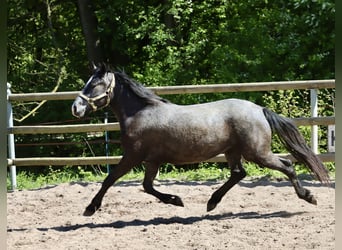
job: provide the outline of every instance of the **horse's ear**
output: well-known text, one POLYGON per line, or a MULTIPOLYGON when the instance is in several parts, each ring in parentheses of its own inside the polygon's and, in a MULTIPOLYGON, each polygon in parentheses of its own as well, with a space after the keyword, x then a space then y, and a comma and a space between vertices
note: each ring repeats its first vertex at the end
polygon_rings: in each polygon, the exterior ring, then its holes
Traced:
POLYGON ((97 67, 95 63, 94 62, 93 60, 91 63, 92 70, 95 71, 97 67))
POLYGON ((91 61, 89 64, 89 70, 93 72, 93 73, 97 71, 96 70, 98 69, 98 67, 94 61, 91 61))
POLYGON ((105 63, 101 63, 100 66, 100 72, 103 74, 107 72, 107 67, 105 63))

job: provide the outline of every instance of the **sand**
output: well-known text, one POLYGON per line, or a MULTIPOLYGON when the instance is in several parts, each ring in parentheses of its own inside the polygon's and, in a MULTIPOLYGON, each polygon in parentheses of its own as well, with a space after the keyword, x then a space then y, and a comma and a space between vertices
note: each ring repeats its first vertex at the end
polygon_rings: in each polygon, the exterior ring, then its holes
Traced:
POLYGON ((156 188, 160 191, 178 195, 182 198, 185 207, 178 207, 161 203, 154 197, 143 192, 141 183, 136 181, 120 183, 109 189, 102 203, 102 208, 91 217, 82 216, 84 209, 99 189, 102 183, 70 183, 34 190, 17 191, 8 193, 7 203, 7 249, 41 250, 58 249, 97 249, 101 250, 112 249, 159 249, 307 249, 335 249, 335 187, 329 188, 312 181, 303 181, 303 185, 313 192, 318 201, 317 207, 299 199, 288 181, 272 181, 260 179, 255 181, 243 181, 231 189, 213 211, 206 213, 206 204, 211 195, 223 182, 192 182, 160 181, 156 188))

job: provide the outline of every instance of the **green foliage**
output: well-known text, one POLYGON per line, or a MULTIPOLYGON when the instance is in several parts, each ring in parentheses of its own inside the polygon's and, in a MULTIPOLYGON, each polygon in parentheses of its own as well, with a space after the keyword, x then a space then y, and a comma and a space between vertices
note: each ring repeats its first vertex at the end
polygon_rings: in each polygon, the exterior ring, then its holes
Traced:
MULTIPOLYGON (((202 84, 233 82, 306 79, 334 78, 334 20, 335 6, 333 1, 326 0, 314 1, 305 0, 277 1, 254 0, 242 1, 210 0, 195 2, 186 0, 168 1, 94 1, 101 46, 108 62, 119 68, 123 68, 136 79, 148 85, 202 84)), ((13 85, 13 91, 18 92, 51 91, 61 71, 61 65, 65 65, 66 75, 61 85, 61 90, 75 90, 82 86, 82 78, 88 77, 85 46, 76 4, 71 2, 33 0, 28 3, 13 0, 9 4, 9 78, 13 85)))
MULTIPOLYGON (((93 171, 87 170, 81 167, 77 168, 72 167, 54 168, 50 166, 50 167, 43 172, 42 173, 38 173, 34 171, 19 170, 17 176, 17 189, 21 190, 24 189, 32 189, 41 188, 52 185, 56 185, 62 183, 66 183, 76 181, 80 182, 83 181, 92 181, 94 182, 103 180, 105 176, 103 173, 97 173, 93 171)), ((11 191, 11 183, 8 175, 7 182, 7 189, 11 191)))
POLYGON ((113 39, 109 47, 104 48, 110 51, 112 47, 120 48, 127 60, 117 62, 116 58, 107 58, 115 61, 117 65, 124 67, 137 79, 150 85, 194 84, 220 82, 242 82, 312 78, 333 77, 334 39, 334 1, 298 1, 300 0, 270 2, 266 1, 207 1, 195 2, 183 0, 184 1, 164 1, 163 3, 152 1, 138 3, 134 1, 117 1, 113 4, 105 1, 98 5, 97 15, 100 21, 100 36, 113 39), (319 69, 323 64, 328 71, 319 69), (318 74, 324 71, 324 77, 318 74), (113 21, 112 15, 116 17, 113 21))
MULTIPOLYGON (((96 182, 103 181, 107 174, 98 174, 91 170, 87 170, 82 167, 75 168, 67 167, 60 169, 54 169, 50 167, 47 174, 39 174, 26 171, 20 171, 17 176, 18 190, 43 188, 47 186, 63 183, 78 182, 96 182)), ((194 168, 187 168, 179 167, 169 164, 162 166, 156 180, 198 181, 226 181, 230 175, 230 170, 217 163, 202 163, 194 168)), ((252 163, 245 163, 245 168, 247 172, 247 179, 266 178, 272 180, 286 180, 287 178, 280 172, 271 170, 267 168, 261 168, 252 163)), ((144 168, 132 170, 121 178, 120 177, 119 182, 128 181, 142 181, 144 177, 144 168)), ((313 179, 306 168, 303 168, 299 165, 295 165, 296 172, 300 179, 313 179)), ((329 163, 330 177, 335 178, 335 166, 329 163)), ((7 190, 11 190, 10 181, 9 176, 7 179, 7 190)))

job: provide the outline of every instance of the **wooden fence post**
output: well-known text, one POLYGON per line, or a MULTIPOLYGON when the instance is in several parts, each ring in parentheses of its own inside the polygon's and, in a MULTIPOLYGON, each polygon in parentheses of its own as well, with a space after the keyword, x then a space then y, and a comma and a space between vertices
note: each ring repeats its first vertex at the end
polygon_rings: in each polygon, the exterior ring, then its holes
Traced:
MULTIPOLYGON (((105 133, 105 153, 108 158, 109 155, 109 141, 108 132, 107 130, 103 133, 105 133)), ((105 112, 105 115, 104 124, 108 124, 108 112, 105 112)), ((107 169, 107 173, 109 174, 110 172, 110 166, 108 162, 106 165, 107 169)))

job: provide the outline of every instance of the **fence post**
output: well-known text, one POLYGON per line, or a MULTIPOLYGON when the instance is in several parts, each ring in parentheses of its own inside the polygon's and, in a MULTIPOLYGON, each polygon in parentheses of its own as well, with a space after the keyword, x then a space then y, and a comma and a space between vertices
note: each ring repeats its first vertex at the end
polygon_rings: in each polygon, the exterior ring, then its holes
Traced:
MULTIPOLYGON (((11 103, 8 98, 8 97, 11 93, 11 89, 10 91, 11 86, 8 82, 7 85, 7 126, 8 128, 13 127, 13 112, 11 103)), ((15 145, 14 134, 10 133, 8 135, 8 157, 11 159, 15 159, 15 145)), ((15 165, 11 165, 10 167, 11 187, 13 191, 15 190, 17 186, 16 173, 16 167, 15 165)))
MULTIPOLYGON (((317 117, 318 113, 318 97, 317 99, 318 90, 316 89, 310 89, 310 94, 311 112, 311 117, 317 117)), ((311 145, 312 151, 316 154, 318 154, 318 126, 316 125, 312 125, 311 128, 311 145)))
MULTIPOLYGON (((109 153, 108 150, 109 145, 107 144, 109 144, 108 137, 108 132, 106 129, 105 134, 105 153, 108 158, 109 153)), ((104 123, 107 124, 108 122, 108 112, 105 112, 105 116, 104 123)), ((107 172, 109 175, 110 171, 110 166, 107 162, 107 172)))

